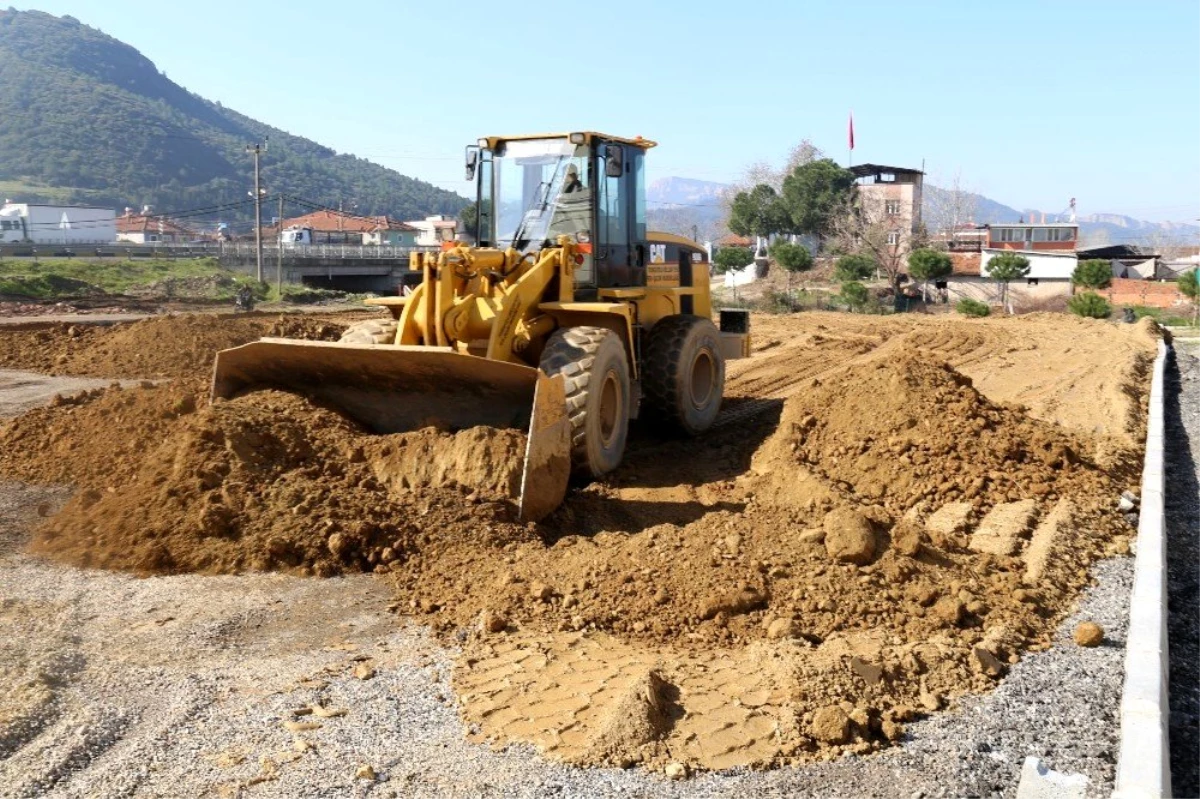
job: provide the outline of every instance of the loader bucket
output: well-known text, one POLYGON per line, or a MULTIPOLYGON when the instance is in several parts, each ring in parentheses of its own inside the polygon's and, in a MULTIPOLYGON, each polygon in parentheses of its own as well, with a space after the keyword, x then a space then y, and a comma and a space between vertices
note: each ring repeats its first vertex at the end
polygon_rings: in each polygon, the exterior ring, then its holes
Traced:
POLYGON ((561 376, 552 378, 532 367, 461 354, 448 347, 361 345, 276 338, 267 338, 217 353, 211 397, 228 399, 257 389, 274 388, 300 394, 335 408, 373 432, 383 434, 409 431, 432 425, 451 432, 476 426, 520 429, 528 434, 520 497, 516 498, 523 520, 539 520, 558 506, 565 496, 570 470, 570 431, 561 376))

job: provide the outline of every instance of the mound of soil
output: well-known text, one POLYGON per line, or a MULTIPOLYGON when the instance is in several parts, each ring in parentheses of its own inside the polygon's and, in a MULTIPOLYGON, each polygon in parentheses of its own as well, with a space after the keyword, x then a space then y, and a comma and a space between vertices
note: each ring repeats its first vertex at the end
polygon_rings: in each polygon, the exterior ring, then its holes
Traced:
POLYGON ((248 343, 264 336, 336 340, 345 326, 328 321, 294 316, 281 317, 187 314, 188 315, 151 317, 137 322, 107 327, 59 324, 31 330, 0 331, 0 368, 20 369, 45 373, 108 378, 175 378, 210 375, 216 351, 248 343))
POLYGON ((795 479, 797 474, 814 475, 839 499, 880 506, 897 517, 922 500, 943 503, 960 500, 973 502, 981 509, 997 503, 1030 497, 1051 502, 1066 492, 1102 496, 1111 489, 1110 476, 1086 460, 1087 448, 1059 428, 1030 418, 1018 410, 990 402, 973 388, 971 380, 946 365, 911 354, 863 365, 853 373, 816 381, 786 404, 777 432, 755 457, 753 466, 776 503, 810 508, 831 501, 795 479))
POLYGON ((370 436, 344 417, 291 394, 267 391, 197 409, 196 383, 88 392, 12 422, 0 431, 5 453, 0 471, 32 481, 75 481, 82 490, 38 532, 31 549, 81 565, 161 573, 184 572, 228 573, 273 569, 325 576, 347 571, 389 570, 443 538, 465 537, 484 547, 530 537, 524 526, 513 524, 510 488, 519 475, 524 436, 516 432, 478 428, 451 434, 429 429, 388 436, 370 436), (402 468, 420 462, 423 472, 402 468))

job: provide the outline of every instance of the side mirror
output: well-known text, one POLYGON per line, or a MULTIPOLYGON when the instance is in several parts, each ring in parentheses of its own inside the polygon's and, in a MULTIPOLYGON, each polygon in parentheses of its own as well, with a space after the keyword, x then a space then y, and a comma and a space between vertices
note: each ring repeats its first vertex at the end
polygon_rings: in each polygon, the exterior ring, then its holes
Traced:
POLYGON ((605 172, 607 177, 621 177, 623 173, 623 152, 620 145, 612 144, 605 145, 605 155, 606 163, 605 172))
POLYGON ((465 154, 465 180, 470 181, 474 180, 477 165, 479 158, 480 151, 479 146, 471 145, 466 147, 465 154))

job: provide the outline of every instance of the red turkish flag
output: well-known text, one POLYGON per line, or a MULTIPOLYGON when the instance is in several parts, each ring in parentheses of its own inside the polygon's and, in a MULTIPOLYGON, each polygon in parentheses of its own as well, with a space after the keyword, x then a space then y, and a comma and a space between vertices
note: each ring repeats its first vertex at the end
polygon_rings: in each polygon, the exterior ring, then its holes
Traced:
POLYGON ((848 137, 849 145, 849 149, 853 150, 855 145, 853 115, 850 111, 849 120, 848 137))

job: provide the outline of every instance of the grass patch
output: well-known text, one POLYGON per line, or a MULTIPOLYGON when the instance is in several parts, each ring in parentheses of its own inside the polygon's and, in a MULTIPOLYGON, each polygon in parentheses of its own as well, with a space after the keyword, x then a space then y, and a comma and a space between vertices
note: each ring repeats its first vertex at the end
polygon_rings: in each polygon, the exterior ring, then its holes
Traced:
POLYGON ((146 259, 110 261, 89 261, 74 259, 57 259, 35 262, 25 259, 0 260, 0 293, 43 299, 63 298, 98 294, 126 294, 155 287, 160 288, 165 296, 189 296, 194 288, 201 297, 216 299, 232 298, 238 284, 252 281, 244 275, 224 269, 215 258, 191 259, 146 259))
POLYGON ((1145 317, 1151 317, 1160 324, 1169 326, 1190 327, 1195 327, 1195 316, 1191 313, 1180 314, 1175 309, 1166 309, 1144 306, 1132 306, 1135 316, 1139 319, 1145 317))

